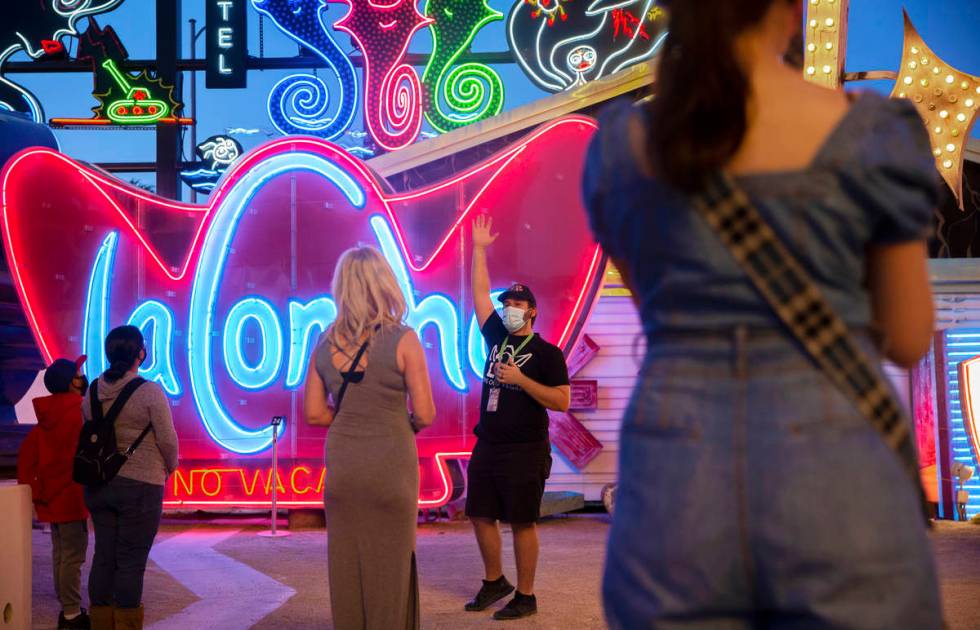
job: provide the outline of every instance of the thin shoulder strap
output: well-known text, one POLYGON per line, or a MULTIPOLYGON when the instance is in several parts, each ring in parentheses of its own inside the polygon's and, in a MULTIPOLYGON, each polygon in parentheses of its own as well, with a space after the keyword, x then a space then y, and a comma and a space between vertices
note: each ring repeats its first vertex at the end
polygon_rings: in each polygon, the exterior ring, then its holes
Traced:
MULTIPOLYGON (((135 377, 130 382, 125 385, 118 396, 114 401, 109 410, 101 420, 113 424, 125 405, 133 394, 146 380, 140 377, 135 377)), ((97 392, 92 393, 97 395, 97 392)))
POLYGON ((340 407, 351 379, 353 373, 356 369, 363 355, 367 348, 369 341, 365 341, 354 358, 348 371, 341 372, 342 379, 342 383, 338 393, 334 408, 334 414, 339 413, 340 407))
MULTIPOLYGON (((368 347, 372 339, 369 337, 360 347, 351 364, 348 370, 341 373, 342 379, 342 383, 338 393, 334 408, 334 414, 339 413, 340 407, 346 391, 350 382, 351 378, 368 347)), ((375 334, 379 331, 381 327, 380 324, 375 327, 375 334)))
MULTIPOLYGON (((113 424, 125 405, 138 388, 146 382, 142 377, 136 377, 124 386, 124 387, 105 416, 103 421, 113 424)), ((125 455, 130 458, 148 434, 152 427, 152 423, 148 423, 136 439, 125 451, 125 455)), ((101 413, 101 405, 95 405, 100 408, 101 413)), ((94 390, 93 395, 98 394, 94 390)))
POLYGON ((97 378, 91 382, 89 388, 91 420, 95 422, 101 422, 103 419, 103 413, 102 406, 98 398, 98 387, 99 379, 97 378))
POLYGON ((916 450, 905 414, 882 375, 854 339, 847 325, 830 304, 804 268, 784 245, 747 196, 729 174, 719 173, 710 178, 704 191, 695 197, 695 206, 732 255, 777 317, 821 370, 852 402, 898 456, 908 476, 923 498, 916 450))

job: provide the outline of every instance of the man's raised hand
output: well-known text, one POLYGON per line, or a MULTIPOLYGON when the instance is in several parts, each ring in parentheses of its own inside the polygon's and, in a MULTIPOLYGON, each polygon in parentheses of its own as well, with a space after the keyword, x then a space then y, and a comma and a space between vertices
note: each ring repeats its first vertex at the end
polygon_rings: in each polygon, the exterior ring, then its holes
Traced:
POLYGON ((493 221, 489 215, 484 214, 480 214, 472 221, 472 235, 474 248, 486 248, 493 244, 499 235, 496 233, 491 233, 493 221))

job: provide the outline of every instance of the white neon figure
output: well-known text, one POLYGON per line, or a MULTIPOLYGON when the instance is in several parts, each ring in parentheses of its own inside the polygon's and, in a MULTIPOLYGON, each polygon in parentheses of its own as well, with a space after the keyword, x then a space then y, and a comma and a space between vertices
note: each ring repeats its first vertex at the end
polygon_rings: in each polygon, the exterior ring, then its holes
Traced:
POLYGON ((628 9, 638 16, 647 16, 656 4, 656 0, 593 0, 585 9, 584 14, 589 20, 583 29, 553 44, 547 44, 546 35, 562 28, 561 23, 549 24, 547 19, 537 18, 538 24, 533 36, 533 43, 526 55, 522 53, 522 42, 516 38, 516 28, 520 21, 532 19, 529 12, 533 9, 525 0, 518 0, 507 17, 507 37, 518 63, 532 81, 544 89, 557 92, 580 85, 587 80, 595 80, 651 58, 660 50, 666 37, 666 32, 659 34, 652 40, 643 37, 644 31, 640 28, 635 28, 622 45, 613 50, 598 51, 590 45, 595 43, 602 33, 611 30, 614 11, 628 9), (572 53, 584 47, 592 48, 596 56, 588 79, 570 67, 569 63, 572 53))
POLYGON ((567 61, 568 67, 575 75, 575 79, 573 86, 585 85, 586 81, 585 75, 595 66, 597 57, 595 49, 589 46, 581 46, 574 49, 569 53, 567 61))
POLYGON ((215 136, 199 146, 202 156, 213 164, 212 168, 219 170, 229 167, 240 155, 240 147, 237 142, 230 138, 222 136, 215 136))

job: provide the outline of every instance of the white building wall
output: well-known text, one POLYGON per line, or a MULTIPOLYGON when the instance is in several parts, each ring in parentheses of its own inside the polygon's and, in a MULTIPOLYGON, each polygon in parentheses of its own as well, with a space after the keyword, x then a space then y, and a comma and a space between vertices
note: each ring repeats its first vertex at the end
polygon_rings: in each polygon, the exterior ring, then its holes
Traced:
POLYGON ((629 297, 600 297, 585 331, 599 346, 598 354, 572 379, 593 379, 598 381, 598 409, 594 411, 572 411, 573 415, 603 444, 603 451, 581 471, 577 471, 559 455, 555 453, 552 474, 547 487, 548 491, 570 491, 582 493, 587 501, 599 501, 602 487, 616 479, 620 424, 639 370, 644 350, 641 323, 629 297))

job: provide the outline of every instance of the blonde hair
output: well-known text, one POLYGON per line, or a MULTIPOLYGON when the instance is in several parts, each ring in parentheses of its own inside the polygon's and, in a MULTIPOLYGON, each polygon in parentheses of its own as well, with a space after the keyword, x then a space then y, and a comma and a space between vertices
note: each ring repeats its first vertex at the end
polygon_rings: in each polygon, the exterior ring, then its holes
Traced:
POLYGON ((332 292, 337 304, 337 317, 328 330, 327 340, 338 348, 359 346, 365 333, 372 337, 376 328, 388 324, 402 325, 406 314, 406 303, 394 273, 388 262, 376 248, 368 246, 360 246, 347 250, 341 255, 335 268, 332 284, 332 292))

